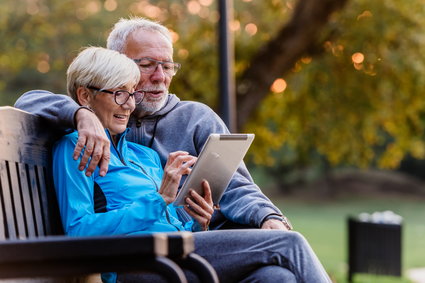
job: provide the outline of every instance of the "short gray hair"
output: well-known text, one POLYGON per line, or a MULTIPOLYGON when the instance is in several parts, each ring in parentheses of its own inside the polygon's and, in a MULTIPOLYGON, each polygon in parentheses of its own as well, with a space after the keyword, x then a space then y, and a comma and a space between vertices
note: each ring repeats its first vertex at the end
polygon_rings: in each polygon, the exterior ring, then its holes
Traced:
POLYGON ((69 66, 67 72, 67 92, 78 104, 77 91, 78 87, 85 87, 92 86, 104 89, 109 89, 118 88, 128 84, 132 84, 137 85, 140 79, 140 72, 136 63, 123 54, 113 50, 109 50, 101 47, 87 47, 81 51, 69 66))
POLYGON ((168 29, 164 26, 158 22, 155 22, 145 18, 137 17, 133 17, 128 19, 122 18, 117 22, 109 35, 107 41, 107 48, 113 50, 123 53, 126 42, 129 35, 133 32, 140 29, 147 31, 158 32, 162 34, 169 41, 172 47, 172 40, 171 35, 168 29))

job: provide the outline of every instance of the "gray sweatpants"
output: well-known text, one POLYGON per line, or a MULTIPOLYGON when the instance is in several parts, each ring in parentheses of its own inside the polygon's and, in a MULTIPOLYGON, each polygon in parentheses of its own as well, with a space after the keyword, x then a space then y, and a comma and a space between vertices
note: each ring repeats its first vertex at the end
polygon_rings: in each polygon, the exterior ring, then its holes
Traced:
MULTIPOLYGON (((318 259, 305 239, 300 233, 275 230, 245 229, 243 230, 220 230, 194 233, 195 243, 195 252, 206 259, 215 268, 221 283, 232 282, 270 282, 274 283, 281 282, 311 282, 318 283, 331 281, 318 259)), ((161 282, 157 275, 135 274, 118 274, 118 282, 161 282)), ((192 273, 187 275, 190 282, 197 282, 192 273)))

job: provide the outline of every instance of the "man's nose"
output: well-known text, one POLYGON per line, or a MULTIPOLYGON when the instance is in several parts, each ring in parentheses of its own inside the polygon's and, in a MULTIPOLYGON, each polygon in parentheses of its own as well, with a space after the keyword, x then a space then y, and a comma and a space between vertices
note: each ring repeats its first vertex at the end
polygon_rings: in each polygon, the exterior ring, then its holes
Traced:
POLYGON ((166 75, 164 71, 163 66, 162 64, 158 64, 156 67, 155 71, 152 73, 151 78, 152 80, 157 81, 164 81, 166 76, 166 75))

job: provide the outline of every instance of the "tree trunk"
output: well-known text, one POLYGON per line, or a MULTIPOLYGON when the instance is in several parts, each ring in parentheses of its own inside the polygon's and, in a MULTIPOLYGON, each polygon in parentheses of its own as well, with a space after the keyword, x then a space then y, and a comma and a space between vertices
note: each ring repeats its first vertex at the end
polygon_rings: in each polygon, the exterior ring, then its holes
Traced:
POLYGON ((270 87, 276 78, 280 77, 291 70, 296 62, 312 48, 317 42, 317 37, 320 31, 327 22, 332 13, 343 8, 344 4, 349 0, 299 0, 294 10, 294 14, 288 24, 282 27, 275 38, 269 41, 266 45, 261 48, 251 61, 250 67, 246 69, 237 85, 237 121, 238 129, 241 130, 257 107, 270 91, 270 87))

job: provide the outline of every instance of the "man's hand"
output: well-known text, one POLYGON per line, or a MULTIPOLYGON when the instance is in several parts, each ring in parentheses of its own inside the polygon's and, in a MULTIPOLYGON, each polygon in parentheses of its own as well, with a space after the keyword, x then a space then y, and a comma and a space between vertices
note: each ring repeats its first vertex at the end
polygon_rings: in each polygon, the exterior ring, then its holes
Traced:
POLYGON ((190 197, 186 198, 186 202, 187 206, 184 207, 185 211, 200 225, 201 230, 205 231, 207 230, 214 212, 212 196, 209 184, 206 180, 202 184, 204 193, 204 197, 201 196, 196 192, 192 190, 190 192, 191 199, 190 197))
POLYGON ((267 220, 262 224, 261 229, 275 229, 289 231, 289 230, 284 224, 282 221, 275 219, 271 219, 267 220))
POLYGON ((164 173, 161 185, 159 192, 164 199, 164 200, 168 205, 175 200, 182 175, 190 174, 191 169, 190 167, 196 162, 197 158, 188 154, 188 152, 180 151, 170 153, 166 164, 164 169, 164 173))
POLYGON ((73 158, 76 160, 80 157, 82 150, 85 149, 79 165, 79 170, 83 171, 90 157, 91 157, 90 163, 86 170, 86 176, 91 176, 91 175, 99 164, 100 169, 99 176, 105 176, 107 172, 110 159, 110 142, 106 134, 103 126, 97 117, 94 113, 84 108, 80 108, 75 115, 76 123, 78 134, 78 140, 74 152, 73 158))

